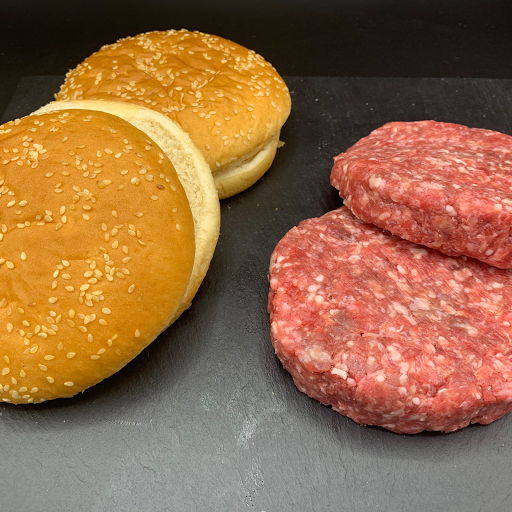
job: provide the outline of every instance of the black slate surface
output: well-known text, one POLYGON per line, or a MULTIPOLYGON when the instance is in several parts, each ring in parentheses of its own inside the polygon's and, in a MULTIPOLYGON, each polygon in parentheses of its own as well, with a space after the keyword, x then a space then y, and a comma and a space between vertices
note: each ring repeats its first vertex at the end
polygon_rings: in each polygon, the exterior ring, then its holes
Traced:
MULTIPOLYGON (((117 374, 78 397, 28 407, 0 404, 0 511, 251 511, 277 511, 491 512, 512 510, 510 461, 512 457, 512 417, 506 417, 488 426, 472 426, 452 434, 427 433, 403 437, 376 427, 362 427, 299 392, 274 355, 270 343, 266 304, 268 285, 266 275, 271 250, 286 231, 305 218, 320 215, 342 204, 328 180, 333 157, 386 121, 433 119, 498 130, 512 135, 512 80, 448 79, 286 77, 293 99, 293 112, 281 135, 286 144, 279 152, 272 168, 252 189, 222 202, 222 232, 212 266, 191 308, 137 358, 117 374)), ((51 99, 63 77, 28 77, 22 80, 2 120, 27 114, 51 99)))

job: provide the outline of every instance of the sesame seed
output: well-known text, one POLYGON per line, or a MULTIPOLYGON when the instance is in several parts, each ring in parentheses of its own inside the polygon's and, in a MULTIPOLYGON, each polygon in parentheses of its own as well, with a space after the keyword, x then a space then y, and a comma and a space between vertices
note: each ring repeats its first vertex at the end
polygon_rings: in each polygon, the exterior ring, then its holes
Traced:
POLYGON ((134 334, 136 335, 134 336, 138 338, 139 336, 140 338, 140 331, 137 329, 134 334))
POLYGON ((51 377, 48 376, 46 377, 48 382, 51 384, 52 384, 56 381, 51 377))

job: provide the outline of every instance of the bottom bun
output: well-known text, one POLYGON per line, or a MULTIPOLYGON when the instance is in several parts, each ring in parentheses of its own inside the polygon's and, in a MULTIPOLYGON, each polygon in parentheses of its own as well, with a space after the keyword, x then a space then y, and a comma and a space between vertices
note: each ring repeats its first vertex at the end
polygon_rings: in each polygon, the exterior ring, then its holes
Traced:
POLYGON ((210 169, 202 154, 192 142, 189 136, 180 126, 164 116, 147 108, 131 104, 98 100, 75 100, 77 101, 53 102, 39 109, 36 113, 52 112, 67 109, 80 109, 106 112, 121 118, 143 131, 163 150, 174 166, 187 195, 194 220, 196 247, 194 265, 191 278, 183 300, 172 320, 175 321, 184 310, 188 308, 206 274, 218 240, 220 225, 220 208, 218 195, 210 169))
POLYGON ((261 147, 257 149, 254 153, 242 159, 235 161, 213 173, 214 180, 218 193, 220 199, 226 199, 243 191, 250 187, 263 176, 273 163, 277 150, 280 145, 279 138, 280 132, 277 132, 274 136, 261 147))

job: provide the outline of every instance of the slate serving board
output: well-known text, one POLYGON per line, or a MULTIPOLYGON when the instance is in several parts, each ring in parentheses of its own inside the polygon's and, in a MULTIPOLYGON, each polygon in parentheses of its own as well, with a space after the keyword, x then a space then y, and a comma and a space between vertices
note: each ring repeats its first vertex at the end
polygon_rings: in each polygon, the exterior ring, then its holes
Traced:
MULTIPOLYGON (((362 427, 299 392, 272 352, 266 308, 268 262, 273 248, 286 231, 305 218, 318 216, 343 204, 328 182, 333 157, 387 121, 433 119, 498 130, 512 135, 512 80, 446 79, 285 77, 292 93, 293 111, 281 134, 287 145, 280 149, 272 169, 251 189, 222 203, 222 232, 212 266, 191 308, 135 360, 116 375, 75 398, 26 407, 0 404, 0 511, 14 511, 231 511, 289 511, 490 512, 512 510, 512 415, 487 426, 472 426, 452 434, 429 433, 403 437, 376 427, 362 427)), ((28 77, 22 80, 2 120, 24 116, 50 100, 64 77, 28 77)))

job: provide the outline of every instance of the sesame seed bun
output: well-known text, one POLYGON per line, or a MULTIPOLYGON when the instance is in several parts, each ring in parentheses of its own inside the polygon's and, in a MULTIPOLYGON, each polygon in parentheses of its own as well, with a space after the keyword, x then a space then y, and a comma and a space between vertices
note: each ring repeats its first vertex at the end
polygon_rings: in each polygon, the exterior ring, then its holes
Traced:
POLYGON ((145 107, 131 104, 105 101, 78 100, 65 102, 53 102, 39 109, 36 113, 53 112, 66 109, 77 109, 101 111, 120 117, 146 133, 164 152, 172 163, 188 198, 194 222, 196 248, 193 271, 183 300, 174 317, 173 322, 189 306, 208 270, 218 240, 220 225, 220 206, 217 191, 209 167, 201 153, 192 142, 189 136, 173 121, 145 107))
POLYGON ((0 294, 0 400, 13 403, 35 403, 59 397, 69 397, 84 390, 116 372, 148 345, 170 322, 183 302, 194 263, 194 225, 188 199, 171 162, 145 133, 120 118, 102 112, 68 110, 33 116, 0 125, 0 279, 3 284, 0 294))
POLYGON ((190 136, 209 164, 221 199, 231 196, 249 187, 262 176, 272 163, 279 138, 280 129, 289 115, 291 104, 289 92, 283 80, 272 66, 256 53, 226 39, 198 32, 169 30, 161 32, 151 32, 123 39, 114 44, 105 46, 69 72, 56 98, 63 101, 81 99, 127 102, 145 106, 178 123, 190 136))

